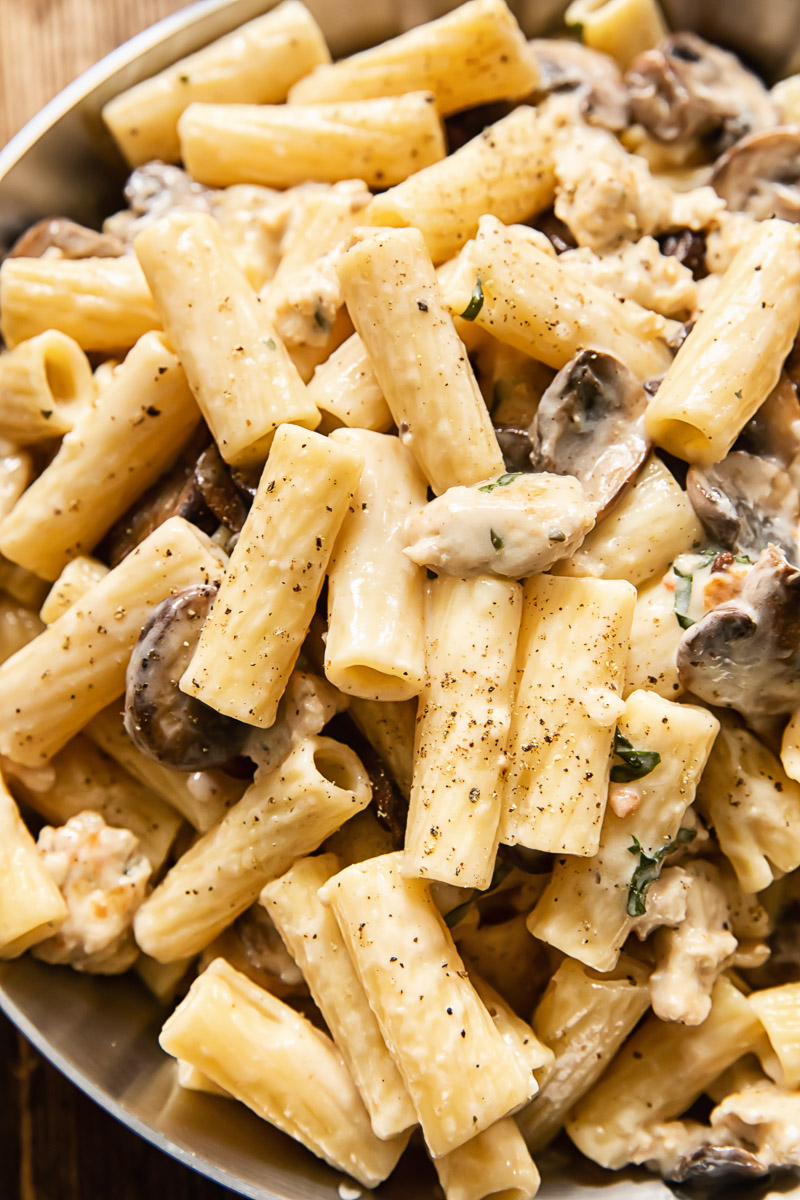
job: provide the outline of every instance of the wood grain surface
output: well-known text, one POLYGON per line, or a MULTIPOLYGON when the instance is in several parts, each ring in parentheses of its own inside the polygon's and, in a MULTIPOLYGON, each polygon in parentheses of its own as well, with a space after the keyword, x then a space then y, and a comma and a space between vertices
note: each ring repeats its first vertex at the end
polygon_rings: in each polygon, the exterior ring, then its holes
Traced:
MULTIPOLYGON (((161 1154, 116 1122, 45 1062, 0 1014, 0 1200, 208 1200, 232 1199, 232 1194, 161 1154)), ((0 145, 4 144, 42 105, 91 64, 131 36, 184 5, 184 0, 0 0, 0 145)))
POLYGON ((165 16, 185 6, 187 0, 0 0, 0 146, 4 143, 47 101, 94 62, 135 34, 165 16))

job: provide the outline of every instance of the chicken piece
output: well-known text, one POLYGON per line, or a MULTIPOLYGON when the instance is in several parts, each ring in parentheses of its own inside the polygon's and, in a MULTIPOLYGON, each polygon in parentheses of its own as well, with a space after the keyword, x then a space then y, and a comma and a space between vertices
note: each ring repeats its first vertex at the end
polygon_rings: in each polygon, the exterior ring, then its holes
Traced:
POLYGON ((517 579, 547 570, 556 560, 573 554, 594 524, 594 511, 578 479, 545 473, 505 474, 476 487, 452 487, 407 520, 405 552, 414 562, 451 575, 469 577, 486 573, 517 579))
POLYGON ((33 952, 36 957, 51 963, 72 965, 76 970, 100 974, 117 974, 128 970, 138 955, 131 928, 134 914, 144 898, 152 867, 140 851, 138 838, 127 829, 109 827, 98 812, 85 811, 69 819, 65 825, 58 828, 46 826, 40 832, 37 845, 46 868, 64 896, 70 914, 58 933, 37 945, 33 952))
POLYGON ((711 993, 715 982, 737 949, 737 940, 729 928, 730 915, 724 889, 720 885, 716 870, 710 863, 699 861, 681 869, 685 877, 685 917, 673 928, 661 928, 656 935, 654 948, 658 957, 657 964, 650 978, 652 1009, 661 1020, 681 1022, 686 1025, 700 1025, 711 1010, 711 993))
POLYGON ((621 300, 633 300, 643 307, 669 318, 685 321, 691 317, 697 305, 697 287, 690 268, 684 264, 676 254, 663 253, 657 241, 648 235, 638 241, 623 244, 615 254, 597 255, 586 246, 564 252, 561 258, 562 265, 581 267, 584 279, 610 291, 621 300))

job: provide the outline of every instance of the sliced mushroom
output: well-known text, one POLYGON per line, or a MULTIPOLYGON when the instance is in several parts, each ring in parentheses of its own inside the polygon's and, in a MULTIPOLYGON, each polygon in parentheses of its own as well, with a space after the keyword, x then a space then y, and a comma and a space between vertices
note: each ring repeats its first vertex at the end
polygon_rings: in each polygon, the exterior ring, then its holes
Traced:
POLYGON ((681 685, 708 703, 737 710, 750 722, 791 712, 800 707, 800 571, 789 563, 777 547, 769 546, 745 579, 739 596, 716 607, 686 631, 678 647, 677 660, 681 685))
POLYGON ((64 217, 54 217, 42 220, 33 225, 17 240, 9 253, 9 257, 41 257, 48 250, 53 248, 60 251, 62 257, 70 259, 81 259, 91 257, 119 257, 125 253, 125 246, 120 238, 85 227, 64 217))
POLYGON ((195 466, 194 475, 197 485, 209 509, 220 522, 233 532, 240 532, 246 518, 249 505, 244 502, 241 492, 236 486, 227 465, 222 458, 216 445, 212 443, 199 457, 195 466))
POLYGON ((751 133, 741 138, 717 161, 709 182, 725 201, 729 209, 736 212, 746 212, 759 221, 775 217, 791 222, 800 222, 800 125, 775 127, 751 133))
POLYGON ((198 452, 196 443, 193 439, 193 452, 182 454, 177 464, 140 497, 127 513, 115 523, 96 550, 97 555, 114 567, 126 557, 156 528, 173 515, 181 516, 208 534, 214 533, 219 520, 209 508, 195 476, 195 464, 198 452))
POLYGON ((674 1183, 703 1182, 717 1184, 726 1181, 761 1178, 769 1174, 770 1168, 748 1150, 734 1145, 725 1145, 719 1146, 709 1145, 700 1147, 691 1154, 679 1158, 673 1170, 668 1173, 667 1178, 674 1183))
POLYGON ((179 681, 190 661, 204 621, 212 605, 217 589, 211 586, 195 585, 165 599, 154 609, 133 650, 126 674, 125 728, 134 744, 147 757, 180 770, 190 772, 223 765, 238 754, 249 731, 247 726, 219 713, 195 698, 185 695, 179 688, 179 681))
POLYGON ((533 226, 543 232, 550 241, 558 256, 568 250, 577 248, 577 242, 566 223, 556 216, 554 210, 550 208, 537 216, 533 222, 533 226))
POLYGON ((662 254, 675 257, 692 272, 693 278, 697 281, 701 280, 709 274, 706 264, 706 235, 702 232, 686 229, 660 235, 657 239, 662 254))
POLYGON ((633 119, 658 140, 669 143, 695 143, 711 158, 726 150, 747 133, 777 124, 777 112, 767 90, 759 79, 744 67, 738 58, 690 32, 678 32, 666 38, 655 48, 642 53, 632 64, 625 78, 629 92, 633 119))
POLYGON ((689 498, 711 541, 728 550, 755 558, 771 543, 779 547, 791 563, 800 561, 797 531, 800 520, 800 496, 788 473, 778 463, 741 451, 734 451, 716 465, 703 469, 694 466, 689 470, 686 483, 689 498))
POLYGON ((644 415, 648 398, 642 385, 624 365, 610 355, 585 349, 574 357, 559 373, 544 393, 530 430, 532 445, 531 460, 536 470, 575 476, 582 484, 587 497, 600 515, 644 462, 650 444, 644 430, 644 415))
POLYGON ((508 472, 519 473, 532 471, 531 455, 532 445, 528 429, 521 429, 511 426, 500 426, 495 428, 495 433, 503 456, 505 468, 508 472))
POLYGON ((580 112, 587 122, 616 133, 627 127, 629 120, 629 102, 621 71, 612 57, 574 41, 563 39, 534 39, 529 43, 539 64, 540 78, 535 97, 538 101, 552 93, 573 92, 580 96, 580 112))

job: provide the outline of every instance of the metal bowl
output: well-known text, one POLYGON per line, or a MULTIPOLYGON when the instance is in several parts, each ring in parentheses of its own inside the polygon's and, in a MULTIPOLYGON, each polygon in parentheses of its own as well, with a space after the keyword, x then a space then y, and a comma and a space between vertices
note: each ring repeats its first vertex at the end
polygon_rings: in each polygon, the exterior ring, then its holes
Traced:
MULTIPOLYGON (((164 1151, 221 1184, 255 1200, 340 1200, 339 1184, 350 1182, 239 1104, 182 1090, 176 1081, 173 1062, 160 1051, 156 1037, 166 1014, 135 978, 97 979, 25 959, 0 965, 0 1008, 54 1065, 115 1117, 164 1151)), ((100 108, 114 95, 274 5, 268 0, 203 0, 126 43, 86 73, 51 102, 0 153, 0 259, 16 235, 35 220, 56 212, 93 225, 120 206, 124 167, 100 121, 100 108)), ((740 52, 770 78, 780 77, 800 62, 800 0, 667 0, 665 6, 674 27, 689 27, 740 52)), ((306 0, 337 55, 367 46, 455 7, 453 0, 373 0, 367 5, 339 0, 306 0)), ((654 1200, 674 1195, 661 1182, 632 1170, 612 1178, 568 1150, 557 1149, 544 1156, 542 1200, 585 1199, 602 1194, 609 1200, 654 1200)), ((421 1151, 411 1149, 393 1178, 375 1192, 383 1200, 432 1200, 441 1193, 421 1151)), ((512 5, 527 33, 557 32, 566 0, 512 0, 512 5)))

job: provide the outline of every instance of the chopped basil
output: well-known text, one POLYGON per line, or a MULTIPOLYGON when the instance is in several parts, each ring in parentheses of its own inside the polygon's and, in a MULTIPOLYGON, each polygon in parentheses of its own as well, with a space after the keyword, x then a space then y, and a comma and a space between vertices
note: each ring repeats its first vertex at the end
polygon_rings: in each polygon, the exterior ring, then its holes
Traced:
POLYGON ((687 629, 695 623, 693 618, 689 617, 689 607, 691 600, 693 578, 691 573, 687 574, 681 572, 673 565, 673 570, 677 579, 674 598, 674 609, 677 621, 682 629, 687 629))
POLYGON ((484 295, 480 276, 477 276, 475 285, 472 292, 470 299, 465 309, 460 315, 463 318, 470 321, 474 321, 482 309, 484 302, 484 295))
POLYGON ((489 887, 482 891, 475 891, 470 899, 457 906, 445 915, 444 920, 448 927, 452 928, 464 918, 475 900, 481 896, 487 895, 498 888, 512 870, 511 864, 501 861, 497 861, 489 887))
POLYGON ((629 887, 626 909, 627 914, 632 917, 643 916, 646 911, 646 895, 650 885, 659 878, 663 860, 680 846, 690 842, 696 837, 696 830, 681 827, 674 840, 666 843, 651 856, 643 849, 637 838, 633 836, 633 844, 628 847, 629 853, 639 856, 639 862, 633 873, 629 887))
POLYGON ((315 323, 322 332, 329 333, 332 327, 331 322, 323 312, 319 309, 316 309, 314 315, 314 319, 315 323))
POLYGON ((522 472, 515 472, 513 473, 506 473, 499 476, 491 482, 481 486, 477 489, 482 492, 490 492, 499 487, 504 487, 509 485, 519 478, 522 472))
POLYGON ((496 552, 500 552, 504 546, 504 540, 496 533, 494 529, 490 529, 490 536, 492 544, 496 552))
POLYGON ((623 760, 621 764, 614 764, 611 769, 611 781, 615 783, 626 783, 643 778, 654 770, 662 760, 659 752, 634 749, 631 743, 616 729, 614 737, 613 753, 623 760))

